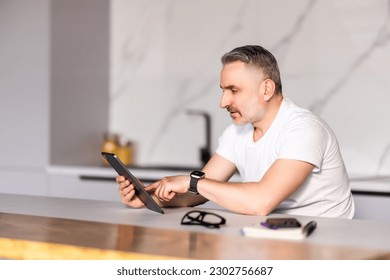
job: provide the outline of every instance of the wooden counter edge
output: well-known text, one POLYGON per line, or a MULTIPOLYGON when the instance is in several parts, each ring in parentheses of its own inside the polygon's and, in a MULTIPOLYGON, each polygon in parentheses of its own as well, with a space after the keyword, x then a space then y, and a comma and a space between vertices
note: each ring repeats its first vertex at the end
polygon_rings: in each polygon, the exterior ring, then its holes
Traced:
POLYGON ((42 242, 4 238, 0 238, 0 258, 20 260, 176 260, 182 258, 175 258, 164 256, 127 252, 111 250, 106 250, 86 247, 42 242))

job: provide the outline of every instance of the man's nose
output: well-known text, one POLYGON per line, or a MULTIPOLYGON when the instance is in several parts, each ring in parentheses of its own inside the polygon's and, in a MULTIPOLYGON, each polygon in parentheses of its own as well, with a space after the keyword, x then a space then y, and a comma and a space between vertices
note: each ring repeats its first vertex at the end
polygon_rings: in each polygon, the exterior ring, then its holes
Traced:
POLYGON ((230 103, 228 96, 225 92, 223 92, 220 100, 220 107, 223 109, 227 108, 229 105, 229 101, 230 103))

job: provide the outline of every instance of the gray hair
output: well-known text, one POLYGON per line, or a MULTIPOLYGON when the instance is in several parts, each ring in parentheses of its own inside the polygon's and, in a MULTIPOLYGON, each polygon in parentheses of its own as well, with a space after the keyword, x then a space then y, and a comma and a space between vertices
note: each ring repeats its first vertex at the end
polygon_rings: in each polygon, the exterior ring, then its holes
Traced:
POLYGON ((238 47, 227 53, 222 56, 221 61, 223 65, 234 62, 238 61, 242 61, 250 66, 258 68, 263 71, 263 75, 275 82, 275 93, 277 94, 282 93, 282 86, 279 69, 276 58, 269 51, 264 48, 260 46, 254 45, 248 45, 246 46, 238 47))

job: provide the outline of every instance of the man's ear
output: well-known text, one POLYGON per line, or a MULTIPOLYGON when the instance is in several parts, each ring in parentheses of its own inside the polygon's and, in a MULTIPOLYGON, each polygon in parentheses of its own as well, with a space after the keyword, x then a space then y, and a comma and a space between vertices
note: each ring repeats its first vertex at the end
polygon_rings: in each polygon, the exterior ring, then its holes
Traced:
POLYGON ((267 102, 271 99, 275 92, 275 85, 274 81, 270 79, 267 79, 263 81, 264 85, 264 100, 267 102))

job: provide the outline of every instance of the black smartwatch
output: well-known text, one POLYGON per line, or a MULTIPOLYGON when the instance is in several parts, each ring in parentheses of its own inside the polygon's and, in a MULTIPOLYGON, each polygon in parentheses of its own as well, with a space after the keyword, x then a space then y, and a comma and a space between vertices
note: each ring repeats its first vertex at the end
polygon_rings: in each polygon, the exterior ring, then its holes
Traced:
POLYGON ((190 183, 189 192, 193 194, 199 194, 198 190, 197 189, 197 185, 198 181, 204 178, 205 178, 205 173, 201 171, 194 171, 190 174, 191 180, 190 178, 190 183))

